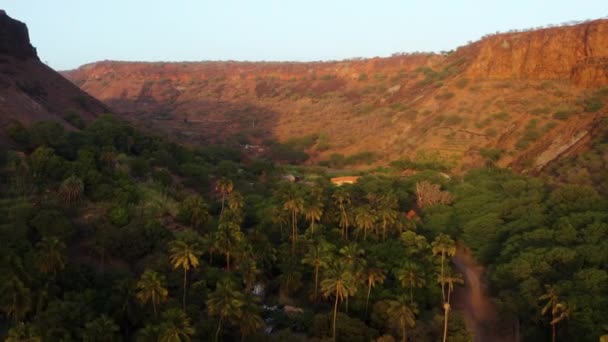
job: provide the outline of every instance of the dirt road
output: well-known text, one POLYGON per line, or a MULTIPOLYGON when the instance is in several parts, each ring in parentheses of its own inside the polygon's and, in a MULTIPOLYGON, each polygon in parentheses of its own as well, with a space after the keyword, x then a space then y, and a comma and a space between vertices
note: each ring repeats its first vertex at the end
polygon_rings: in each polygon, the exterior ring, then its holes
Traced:
POLYGON ((470 253, 462 246, 458 244, 456 254, 452 259, 455 269, 462 273, 465 282, 465 286, 456 288, 453 295, 453 304, 454 310, 461 312, 465 319, 468 329, 474 333, 474 342, 516 342, 515 324, 499 316, 495 306, 492 300, 487 293, 483 281, 484 268, 478 264, 470 253))

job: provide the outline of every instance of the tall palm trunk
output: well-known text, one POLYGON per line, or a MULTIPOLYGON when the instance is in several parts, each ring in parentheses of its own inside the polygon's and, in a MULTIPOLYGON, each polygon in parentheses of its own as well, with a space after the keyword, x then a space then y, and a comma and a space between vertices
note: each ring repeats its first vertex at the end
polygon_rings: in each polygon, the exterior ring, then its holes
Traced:
POLYGON ((186 293, 187 275, 187 270, 188 269, 184 268, 184 272, 183 287, 184 290, 183 295, 183 309, 185 313, 186 307, 186 293))
POLYGON ((225 202, 225 195, 222 191, 222 204, 221 209, 220 216, 221 218, 224 210, 225 202))
POLYGON ((319 267, 317 264, 315 267, 315 286, 314 295, 314 299, 315 303, 317 301, 318 287, 318 279, 319 267))
POLYGON ((157 314, 156 303, 156 296, 154 292, 152 295, 152 302, 154 314, 155 318, 157 318, 157 314))
POLYGON ((414 304, 413 299, 413 284, 410 283, 410 304, 412 305, 414 304))
POLYGON ((347 296, 345 300, 345 311, 348 315, 349 307, 349 297, 347 296))
POLYGON ((401 319, 402 335, 402 342, 406 342, 407 341, 406 328, 406 323, 404 318, 401 319))
POLYGON ((296 254, 295 253, 295 246, 297 237, 296 230, 296 215, 295 210, 292 210, 292 255, 296 254))
POLYGON ((387 220, 383 219, 383 241, 387 240, 386 239, 386 221, 387 220))
POLYGON ((444 304, 446 301, 445 294, 444 269, 444 262, 445 256, 443 252, 442 251, 441 258, 441 281, 442 293, 442 297, 444 304))
POLYGON ((443 342, 446 342, 447 340, 448 319, 448 317, 450 309, 450 304, 448 303, 444 303, 444 327, 443 338, 443 342))
POLYGON ((219 336, 221 329, 222 321, 223 317, 220 317, 220 318, 216 332, 215 337, 215 341, 217 342, 219 340, 219 336))
POLYGON ((447 303, 450 304, 451 302, 451 295, 452 291, 448 288, 447 303))
POLYGON ((227 270, 229 273, 230 271, 230 254, 228 251, 226 254, 227 270))
POLYGON ((556 340, 556 324, 551 324, 552 326, 552 342, 555 342, 556 340))
POLYGON ((338 292, 336 288, 336 297, 334 306, 333 325, 333 341, 335 342, 336 340, 336 326, 337 316, 338 298, 338 292))
POLYGON ((365 311, 365 318, 367 318, 367 314, 369 301, 371 290, 371 284, 372 283, 368 282, 368 288, 366 300, 365 311))

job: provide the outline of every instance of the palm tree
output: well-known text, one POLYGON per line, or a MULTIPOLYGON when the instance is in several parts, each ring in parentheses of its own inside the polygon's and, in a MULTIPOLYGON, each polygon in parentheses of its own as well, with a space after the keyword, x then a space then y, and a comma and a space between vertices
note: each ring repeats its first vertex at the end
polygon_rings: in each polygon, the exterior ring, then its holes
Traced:
POLYGON ((144 272, 136 285, 136 296, 141 303, 144 304, 151 301, 155 317, 157 317, 157 307, 161 302, 165 301, 168 295, 168 291, 165 287, 165 280, 163 276, 154 271, 147 269, 144 272))
POLYGON ((34 326, 21 322, 15 326, 8 330, 8 334, 6 337, 5 342, 41 342, 42 339, 38 331, 34 326))
POLYGON ((161 326, 157 324, 147 324, 147 325, 137 331, 136 340, 138 342, 156 342, 159 340, 160 334, 161 326))
POLYGON ((283 238, 283 229, 284 225, 287 225, 289 220, 287 212, 283 210, 276 206, 273 206, 270 210, 270 219, 273 224, 279 225, 280 228, 281 238, 283 238))
POLYGON ((13 274, 8 276, 8 279, 3 280, 0 286, 0 310, 2 310, 8 318, 12 318, 16 322, 24 318, 31 307, 31 292, 17 276, 13 274))
POLYGON ((234 191, 228 195, 228 206, 232 211, 236 211, 241 210, 244 206, 244 198, 238 191, 234 191))
POLYGON ((419 235, 412 231, 406 231, 401 234, 400 237, 401 242, 406 249, 407 256, 412 258, 416 257, 422 258, 422 255, 425 255, 430 246, 424 236, 419 235))
POLYGON ((199 257, 202 253, 199 243, 196 241, 175 240, 169 243, 170 260, 174 269, 182 268, 184 272, 183 283, 183 310, 185 310, 186 302, 187 273, 191 268, 194 269, 198 268, 200 264, 199 257))
POLYGON ((314 290, 314 301, 316 302, 318 295, 318 282, 319 270, 322 268, 326 268, 331 260, 331 251, 333 250, 334 246, 323 240, 322 240, 317 243, 313 242, 309 244, 308 252, 302 260, 302 263, 310 265, 314 268, 314 283, 315 281, 314 290))
POLYGON ((43 274, 50 274, 54 275, 65 267, 65 257, 64 255, 66 246, 62 241, 55 237, 43 237, 41 241, 37 243, 36 247, 38 248, 37 257, 38 267, 43 274))
POLYGON ((238 261, 237 268, 240 272, 243 278, 243 283, 245 284, 245 288, 248 292, 252 290, 256 284, 257 279, 262 272, 257 266, 257 263, 253 255, 249 255, 248 257, 243 257, 238 261))
POLYGON ((215 187, 216 191, 220 192, 222 196, 222 205, 221 209, 220 216, 222 215, 224 211, 224 207, 226 196, 232 192, 234 188, 233 182, 229 179, 224 177, 221 177, 217 182, 215 187))
POLYGON ((366 240, 367 232, 373 229, 377 218, 376 217, 374 212, 371 206, 366 204, 357 208, 356 208, 354 213, 355 217, 355 222, 357 226, 358 230, 357 234, 358 236, 358 232, 362 230, 364 233, 364 240, 366 240))
POLYGON ((386 272, 381 268, 375 265, 369 265, 364 271, 364 278, 367 284, 367 288, 368 288, 367 292, 365 308, 365 317, 367 317, 367 313, 369 301, 370 296, 372 288, 378 284, 382 284, 386 277, 386 272))
POLYGON ((443 280, 448 286, 447 285, 448 290, 447 295, 447 304, 451 303, 451 293, 453 293, 454 288, 454 284, 464 284, 464 281, 462 276, 460 273, 449 270, 450 271, 446 272, 446 276, 443 280))
POLYGON ((240 315, 238 318, 238 323, 241 334, 241 341, 244 341, 246 336, 248 336, 260 330, 265 325, 264 321, 260 315, 259 310, 257 303, 257 297, 249 296, 244 302, 240 315))
POLYGON ((418 311, 416 306, 408 303, 408 299, 407 296, 402 295, 393 300, 389 301, 389 306, 387 312, 390 318, 395 319, 397 323, 401 330, 401 337, 403 342, 407 341, 406 328, 415 326, 415 316, 418 311))
POLYGON ((72 175, 63 181, 59 188, 58 193, 59 197, 64 201, 68 203, 73 203, 79 201, 84 191, 84 185, 83 181, 79 178, 72 175))
POLYGON ((360 248, 358 244, 353 242, 341 248, 339 251, 341 261, 351 270, 354 275, 360 273, 365 265, 365 260, 362 258, 365 253, 365 249, 360 248))
POLYGON ((443 276, 441 275, 438 276, 438 282, 441 283, 443 289, 447 283, 447 294, 443 304, 444 314, 444 324, 443 341, 445 342, 447 339, 447 334, 449 315, 451 308, 450 298, 454 288, 454 284, 463 284, 464 282, 461 274, 454 272, 449 268, 448 268, 443 276))
POLYGON ((333 201, 335 206, 339 208, 338 215, 338 220, 339 226, 342 230, 342 238, 348 241, 348 229, 350 225, 350 217, 347 211, 350 207, 351 201, 350 193, 343 187, 336 190, 332 196, 333 201))
POLYGON ((425 283, 425 279, 422 275, 422 272, 418 264, 408 261, 395 271, 396 278, 400 281, 402 286, 407 289, 409 288, 410 296, 410 304, 414 306, 413 295, 413 289, 423 287, 425 283))
POLYGON ((397 217, 398 213, 396 209, 398 206, 398 202, 396 196, 393 194, 389 194, 381 198, 378 210, 377 209, 378 216, 382 223, 383 237, 383 241, 387 240, 386 239, 386 235, 387 227, 395 222, 397 217))
POLYGON ((453 256, 456 252, 455 242, 448 236, 444 234, 440 234, 432 243, 432 251, 433 255, 441 255, 441 271, 438 279, 441 285, 442 290, 442 294, 444 313, 444 323, 443 342, 446 342, 447 338, 447 328, 449 312, 451 308, 448 300, 449 292, 446 296, 445 286, 448 281, 447 280, 445 269, 445 261, 446 257, 453 256))
POLYGON ((336 341, 336 328, 337 312, 339 301, 344 300, 350 296, 354 295, 356 292, 356 283, 355 278, 349 268, 342 262, 337 262, 327 269, 324 275, 324 278, 321 282, 321 290, 325 298, 333 296, 335 297, 333 315, 333 340, 336 341))
POLYGON ((135 293, 136 287, 134 280, 127 278, 116 281, 112 287, 112 293, 113 295, 112 299, 114 310, 112 316, 121 320, 121 325, 126 327, 125 333, 130 334, 129 327, 137 320, 136 297, 135 293))
POLYGON ((302 199, 294 187, 290 187, 284 201, 283 208, 290 213, 292 225, 292 254, 296 253, 295 252, 295 246, 297 239, 298 234, 297 225, 297 215, 303 211, 303 207, 304 203, 302 199))
MULTIPOLYGON (((358 244, 353 242, 343 247, 339 250, 340 259, 344 264, 350 271, 354 278, 356 283, 366 280, 362 276, 362 272, 366 265, 366 261, 363 257, 365 253, 363 249, 358 246, 358 244)), ((349 297, 346 297, 345 302, 346 312, 348 312, 349 304, 349 297)))
MULTIPOLYGON (((440 255, 441 259, 441 269, 440 278, 443 279, 445 278, 444 269, 445 271, 445 261, 446 257, 453 256, 456 251, 455 242, 449 236, 444 234, 440 234, 432 243, 432 251, 433 255, 440 255)), ((441 281, 442 291, 442 296, 444 304, 446 302, 445 283, 441 281)))
POLYGON ((189 224, 195 228, 199 228, 209 221, 210 217, 207 204, 200 195, 193 195, 185 198, 181 206, 188 212, 189 216, 189 224))
POLYGON ((163 312, 162 317, 163 322, 160 327, 160 335, 158 339, 159 342, 190 342, 190 336, 194 334, 195 330, 192 326, 189 318, 185 312, 179 309, 174 308, 163 312))
POLYGON ((556 338, 556 327, 558 323, 568 318, 570 314, 570 310, 566 304, 561 302, 560 301, 556 286, 546 286, 546 293, 539 297, 539 300, 546 301, 546 305, 542 308, 541 313, 542 315, 546 315, 550 309, 551 315, 551 319, 550 324, 552 328, 552 341, 555 342, 556 338))
POLYGON ((83 340, 87 342, 100 342, 111 341, 115 339, 115 335, 119 330, 119 328, 111 318, 104 314, 101 315, 101 316, 94 320, 90 322, 86 323, 85 328, 84 336, 83 340))
POLYGON ((206 303, 209 316, 219 317, 218 326, 216 331, 215 340, 218 341, 221 330, 222 324, 225 320, 237 320, 241 315, 242 308, 245 304, 245 299, 243 294, 237 289, 235 287, 234 283, 228 278, 224 278, 217 283, 215 291, 210 294, 206 303))
POLYGON ((311 234, 314 234, 314 228, 315 222, 319 221, 323 213, 323 203, 317 200, 313 200, 306 203, 303 209, 305 216, 306 220, 310 221, 311 234))
POLYGON ((230 271, 230 257, 236 253, 243 242, 244 238, 239 226, 235 222, 229 221, 221 222, 215 235, 215 245, 220 252, 225 255, 226 259, 227 271, 230 271))
POLYGON ((301 288, 302 284, 302 274, 297 269, 296 265, 290 260, 281 264, 281 273, 279 277, 280 289, 280 293, 286 296, 290 296, 301 288))

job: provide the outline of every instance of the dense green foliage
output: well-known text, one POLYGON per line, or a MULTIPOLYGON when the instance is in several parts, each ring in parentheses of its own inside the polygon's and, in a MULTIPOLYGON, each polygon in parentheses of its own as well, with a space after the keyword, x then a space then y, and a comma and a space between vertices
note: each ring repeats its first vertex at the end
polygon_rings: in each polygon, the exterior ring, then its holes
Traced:
MULTIPOLYGON (((18 148, 0 150, 0 336, 15 340, 159 341, 218 340, 276 340, 331 337, 343 341, 366 341, 388 335, 404 340, 434 341, 446 336, 451 342, 472 340, 461 315, 450 307, 453 290, 464 280, 449 261, 461 244, 468 246, 480 262, 488 266, 488 282, 506 322, 519 324, 523 340, 543 340, 552 335, 552 320, 558 337, 564 340, 597 340, 608 313, 608 206, 602 192, 590 187, 561 186, 495 168, 473 171, 460 180, 450 180, 432 169, 407 177, 393 176, 391 171, 363 176, 355 185, 333 186, 326 174, 301 168, 305 181, 285 181, 283 166, 261 159, 244 164, 238 151, 216 146, 192 150, 143 133, 107 115, 74 132, 56 124, 41 122, 28 127, 15 124, 8 131, 18 148), (429 181, 452 193, 453 200, 417 208, 416 183, 429 181), (412 208, 419 213, 411 219, 405 216, 412 208)), ((314 139, 308 136, 275 149, 293 163, 301 162, 298 149, 311 146, 314 139)), ((406 167, 446 169, 431 157, 423 156, 412 162, 393 163, 394 172, 406 167)), ((498 152, 488 151, 490 162, 498 152)), ((600 175, 593 182, 607 182, 600 175)))

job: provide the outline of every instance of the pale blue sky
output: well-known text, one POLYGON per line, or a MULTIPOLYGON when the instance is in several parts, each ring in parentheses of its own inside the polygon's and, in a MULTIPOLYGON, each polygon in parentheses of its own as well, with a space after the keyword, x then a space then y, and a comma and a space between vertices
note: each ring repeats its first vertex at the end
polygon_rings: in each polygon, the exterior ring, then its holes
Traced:
POLYGON ((450 50, 491 32, 527 28, 573 20, 594 19, 608 15, 608 0, 602 0, 399 0, 299 0, 106 0, 0 0, 0 6, 12 17, 25 22, 29 27, 31 39, 41 58, 54 68, 61 70, 104 59, 121 60, 168 61, 231 60, 287 60, 302 61, 329 60, 359 57, 387 56, 395 52, 430 51, 450 50))

